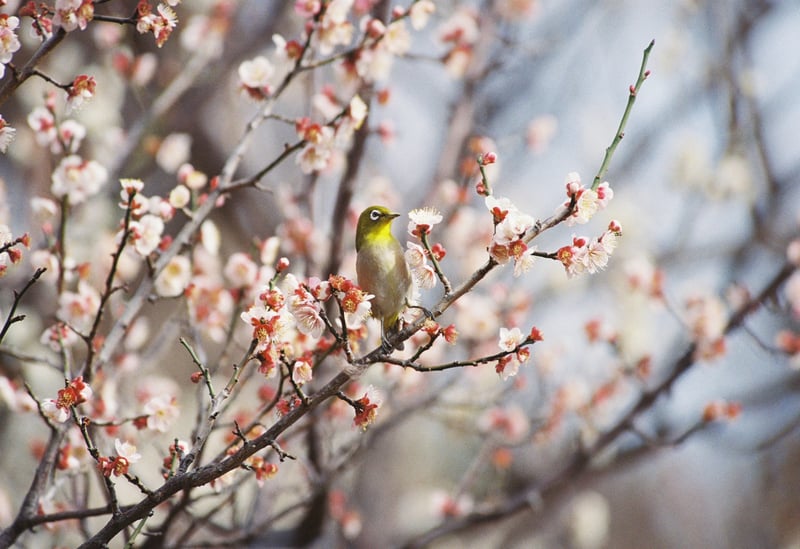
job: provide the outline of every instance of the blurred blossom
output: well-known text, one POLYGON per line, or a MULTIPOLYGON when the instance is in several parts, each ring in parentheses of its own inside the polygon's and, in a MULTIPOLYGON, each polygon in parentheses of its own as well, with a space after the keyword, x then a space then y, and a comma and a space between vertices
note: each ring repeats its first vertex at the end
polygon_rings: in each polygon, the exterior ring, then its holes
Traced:
POLYGON ((208 16, 200 13, 191 16, 183 27, 179 36, 181 46, 188 52, 200 52, 212 59, 220 57, 224 50, 224 40, 228 27, 228 23, 223 16, 208 16))
POLYGON ((228 282, 235 288, 243 288, 251 286, 255 282, 258 271, 257 266, 248 254, 241 252, 236 252, 229 257, 224 268, 223 273, 228 282))
POLYGON ((57 314, 58 318, 82 334, 87 335, 91 328, 98 313, 100 304, 100 294, 88 283, 82 280, 78 283, 78 292, 65 291, 59 297, 59 308, 57 314))
POLYGON ((496 301, 483 294, 472 292, 465 295, 456 302, 457 311, 455 323, 462 337, 480 341, 494 338, 500 329, 496 301))
POLYGON ((164 222, 160 217, 150 214, 146 214, 138 221, 133 221, 130 223, 131 237, 133 241, 135 251, 140 255, 144 257, 149 255, 157 249, 161 241, 162 234, 165 227, 164 222))
POLYGON ((175 12, 167 5, 163 3, 158 4, 156 12, 153 12, 149 4, 145 2, 140 2, 137 8, 139 15, 136 27, 137 31, 141 34, 152 32, 156 40, 156 44, 160 49, 169 37, 172 31, 176 26, 178 21, 175 12))
POLYGON ((156 279, 154 285, 156 293, 160 296, 165 297, 175 297, 180 295, 188 285, 191 278, 191 265, 189 259, 184 256, 178 255, 170 260, 170 261, 156 279))
POLYGON ((206 174, 194 168, 193 164, 184 163, 177 169, 177 178, 179 183, 181 183, 191 190, 199 190, 206 186, 208 179, 206 174))
POLYGON ((16 129, 8 124, 3 118, 0 114, 0 152, 5 153, 8 147, 13 140, 16 133, 16 129))
POLYGON ((56 0, 54 8, 53 25, 63 27, 68 33, 77 29, 85 30, 89 21, 93 20, 94 10, 94 0, 56 0))
POLYGON ((331 0, 326 7, 325 13, 319 26, 316 35, 320 54, 326 56, 331 54, 337 46, 347 46, 352 42, 354 31, 353 25, 348 20, 348 15, 354 0, 331 0))
POLYGON ((59 264, 58 259, 53 253, 48 250, 35 250, 30 254, 29 258, 32 268, 37 269, 43 268, 46 269, 42 277, 42 279, 50 283, 54 283, 58 280, 59 264))
POLYGON ((181 209, 185 207, 189 204, 191 197, 191 191, 186 186, 179 184, 174 187, 170 192, 168 200, 171 206, 176 209, 181 209))
POLYGON ((431 504, 433 512, 438 519, 444 519, 462 516, 471 512, 474 506, 474 499, 468 494, 464 494, 454 497, 442 490, 435 490, 431 496, 431 504))
POLYGON ((530 420, 521 407, 515 404, 512 404, 505 407, 493 407, 484 411, 478 420, 478 426, 482 432, 498 439, 504 444, 517 444, 523 441, 528 434, 529 430, 530 420))
POLYGON ((126 333, 124 344, 127 351, 132 352, 140 350, 150 340, 151 332, 148 319, 145 317, 138 317, 131 324, 126 333))
POLYGON ((103 166, 93 160, 86 161, 77 155, 71 155, 62 159, 52 176, 51 192, 58 198, 68 197, 71 204, 78 204, 83 202, 88 198, 98 193, 100 189, 106 182, 108 176, 107 171, 103 166))
POLYGON ((786 283, 784 287, 784 294, 789 303, 795 318, 800 318, 800 271, 795 271, 786 283))
POLYGON ((244 86, 255 89, 268 89, 270 84, 270 79, 276 71, 270 61, 265 56, 259 56, 243 62, 238 66, 238 76, 244 86))
POLYGON ((431 16, 436 10, 435 3, 429 0, 422 0, 412 4, 409 9, 409 16, 413 30, 421 30, 426 26, 431 16))
POLYGON ((5 65, 11 61, 14 53, 20 49, 21 44, 15 32, 19 24, 19 19, 14 16, 10 16, 6 14, 0 14, 0 79, 5 75, 5 65))
POLYGON ((464 44, 472 44, 476 42, 479 35, 478 16, 472 8, 461 6, 454 11, 452 15, 439 26, 438 31, 440 40, 447 43, 464 44))
POLYGON ((217 256, 219 252, 221 244, 221 235, 215 223, 210 220, 205 220, 200 227, 200 241, 204 250, 213 256, 217 256))
POLYGON ((271 266, 275 263, 280 247, 280 239, 275 235, 264 240, 261 244, 259 252, 260 252, 260 260, 263 265, 271 266))
POLYGON ((690 189, 701 190, 708 188, 713 178, 713 172, 707 142, 694 136, 689 136, 680 141, 681 145, 676 157, 674 171, 674 178, 676 183, 685 186, 690 189))
POLYGON ((189 158, 192 140, 191 136, 186 133, 172 133, 165 137, 160 146, 156 154, 156 161, 160 168, 168 173, 175 173, 181 165, 187 162, 189 158))
POLYGON ((518 22, 522 18, 529 18, 535 15, 538 8, 539 0, 500 0, 496 8, 501 17, 513 23, 518 22))
POLYGON ((229 291, 206 276, 194 276, 186 293, 190 319, 200 330, 212 340, 218 342, 224 341, 229 329, 231 317, 234 307, 234 299, 229 291))
POLYGON ((611 509, 605 497, 596 492, 587 491, 577 495, 572 502, 571 507, 569 528, 573 544, 576 549, 599 549, 607 546, 610 531, 611 509))
POLYGON ((143 408, 143 414, 147 415, 147 428, 164 433, 168 431, 174 421, 180 414, 175 398, 169 395, 160 394, 155 396, 146 402, 143 408))
POLYGON ((716 172, 712 180, 712 184, 709 190, 709 194, 712 198, 723 199, 734 197, 738 197, 744 199, 751 199, 753 195, 753 186, 752 175, 748 160, 740 154, 732 153, 728 153, 722 157, 717 166, 716 172))
POLYGON ((28 125, 34 130, 37 143, 41 146, 50 147, 52 142, 56 140, 57 134, 54 117, 48 109, 40 106, 35 108, 28 114, 27 121, 28 125))
POLYGON ((386 48, 390 53, 396 56, 401 56, 409 51, 411 44, 411 37, 408 31, 404 20, 400 19, 389 24, 384 35, 383 39, 380 44, 380 47, 386 48))
POLYGON ((540 154, 546 151, 558 128, 558 119, 552 115, 541 115, 530 122, 528 126, 526 138, 528 147, 536 154, 540 154))
POLYGON ((83 104, 94 96, 96 88, 96 81, 94 77, 86 75, 79 75, 74 80, 68 90, 67 106, 66 113, 79 109, 83 104))

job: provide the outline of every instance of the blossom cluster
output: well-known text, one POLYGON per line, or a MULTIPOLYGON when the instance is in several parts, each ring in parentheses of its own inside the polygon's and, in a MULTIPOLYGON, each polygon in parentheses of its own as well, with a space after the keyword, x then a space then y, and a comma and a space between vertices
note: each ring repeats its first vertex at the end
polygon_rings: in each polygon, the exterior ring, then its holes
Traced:
POLYGON ((621 231, 620 223, 612 220, 605 231, 598 237, 593 239, 586 237, 573 237, 572 244, 561 247, 556 253, 556 257, 564 266, 567 276, 571 278, 585 272, 592 274, 604 269, 608 265, 609 258, 616 248, 621 231))
MULTIPOLYGON (((412 241, 408 241, 405 257, 417 288, 424 289, 432 289, 436 284, 437 278, 435 270, 428 262, 429 257, 441 262, 447 253, 442 244, 436 243, 428 249, 412 241)), ((410 211, 409 216, 408 232, 410 236, 420 239, 427 245, 427 236, 431 233, 432 227, 442 222, 443 218, 440 212, 434 208, 428 207, 410 211)))
POLYGON ((530 269, 534 260, 535 247, 529 248, 526 242, 526 235, 535 225, 534 218, 522 212, 508 198, 497 198, 490 194, 484 200, 486 207, 492 215, 494 226, 492 240, 489 246, 489 254, 498 264, 505 264, 513 260, 514 266, 514 276, 519 276, 530 269))

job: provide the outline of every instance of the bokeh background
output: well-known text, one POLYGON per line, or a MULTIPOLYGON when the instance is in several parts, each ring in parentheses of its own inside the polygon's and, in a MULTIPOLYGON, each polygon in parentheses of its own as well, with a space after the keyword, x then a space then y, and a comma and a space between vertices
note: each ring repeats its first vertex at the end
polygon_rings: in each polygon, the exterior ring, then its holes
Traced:
MULTIPOLYGON (((586 434, 584 421, 574 418, 546 443, 533 441, 552 394, 565 387, 585 399, 624 362, 651 356, 653 380, 668 373, 691 339, 680 319, 691 296, 715 295, 732 308, 744 288, 755 295, 780 270, 800 222, 800 150, 795 139, 800 120, 799 4, 793 0, 658 1, 490 0, 435 2, 437 12, 375 89, 392 92, 385 106, 373 99, 368 125, 375 130, 366 141, 344 225, 332 218, 342 187, 342 163, 314 176, 303 176, 291 160, 269 174, 257 188, 236 193, 213 217, 223 235, 221 255, 250 247, 254 237, 284 236, 284 251, 306 275, 325 276, 333 248, 343 249, 338 271, 353 275, 354 216, 364 207, 378 201, 403 212, 425 205, 453 212, 453 197, 466 188, 466 205, 440 237, 449 250, 443 268, 455 280, 463 279, 486 256, 476 228, 484 207, 461 163, 490 148, 500 157, 489 173, 496 193, 537 218, 549 217, 564 200, 564 177, 574 171, 590 183, 615 132, 648 42, 655 40, 646 80, 606 178, 616 193, 611 205, 591 225, 551 230, 536 241, 541 251, 554 251, 577 234, 598 235, 612 217, 621 221, 624 235, 607 271, 568 280, 559 262, 540 259, 526 276, 513 279, 509 268, 495 274, 447 318, 465 332, 487 329, 477 311, 541 328, 547 339, 535 347, 525 384, 506 399, 493 371, 458 370, 408 381, 409 398, 441 391, 444 397, 365 438, 370 447, 340 485, 362 517, 358 547, 399 545, 436 523, 435 493, 472 492, 492 500, 547 476, 586 434), (484 442, 474 427, 485 403, 512 402, 532 418, 524 442, 513 445, 513 463, 500 473, 485 465, 484 442), (441 40, 442 28, 458 17, 471 19, 478 34, 464 68, 447 58, 450 46, 441 40), (630 290, 629 275, 653 265, 664 272, 664 301, 657 303, 630 290), (618 335, 615 348, 588 343, 584 325, 596 319, 618 335), (291 246, 293 229, 311 250, 305 256, 291 246), (468 377, 463 393, 444 392, 468 377)), ((602 464, 567 482, 550 499, 531 501, 530 509, 441 541, 436 547, 799 548, 800 412, 798 361, 776 348, 778 330, 800 328, 787 299, 777 296, 727 339, 725 355, 696 364, 636 422, 636 429, 648 436, 624 436, 602 464), (742 403, 737 421, 710 424, 684 439, 709 401, 721 398, 742 403)), ((181 23, 163 50, 131 30, 102 24, 71 34, 41 67, 59 82, 85 72, 98 79, 97 96, 74 117, 87 127, 86 152, 109 168, 110 178, 139 177, 152 194, 166 194, 175 184, 174 172, 156 154, 170 134, 186 134, 193 166, 209 174, 217 174, 258 106, 240 93, 237 68, 242 61, 274 52, 273 33, 294 38, 302 28, 291 2, 241 0, 224 3, 231 24, 226 32, 191 38, 192 24, 221 6, 209 0, 191 0, 176 7, 181 23), (153 66, 136 77, 120 69, 124 58, 153 66), (152 113, 166 88, 179 92, 162 112, 152 113)), ((42 100, 48 84, 36 78, 24 84, 0 110, 18 134, 0 163, 6 193, 0 217, 16 231, 36 231, 27 204, 32 196, 47 195, 55 159, 37 144, 25 118, 42 100)), ((20 422, 4 409, 1 426, 0 481, 10 510, 27 482, 17 469, 28 457, 29 438, 45 434, 35 417, 20 422)), ((116 183, 80 214, 72 252, 84 262, 109 246, 118 217, 116 183)), ((257 171, 296 137, 290 124, 264 123, 240 170, 242 177, 257 171)), ((303 77, 279 103, 278 114, 290 118, 312 113, 311 98, 323 85, 342 86, 332 67, 303 77)), ((10 344, 33 347, 48 314, 47 293, 41 291, 27 327, 10 344)), ((599 432, 630 404, 631 394, 622 394, 593 418, 599 432)), ((0 280, 2 311, 23 274, 0 280)), ((109 2, 101 9, 127 16, 134 2, 109 2)), ((26 367, 0 355, 5 376, 26 367)), ((23 54, 36 46, 23 30, 23 54)), ((183 383, 186 371, 166 372, 183 383)), ((12 0, 2 12, 16 11, 12 0)))

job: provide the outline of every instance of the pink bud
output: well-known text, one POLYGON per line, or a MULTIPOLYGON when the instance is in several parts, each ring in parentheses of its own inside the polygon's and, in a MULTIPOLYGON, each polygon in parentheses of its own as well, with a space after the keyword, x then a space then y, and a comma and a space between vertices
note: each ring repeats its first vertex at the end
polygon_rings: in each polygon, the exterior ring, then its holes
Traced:
POLYGON ((277 268, 276 266, 278 272, 282 272, 289 268, 290 264, 290 263, 289 259, 285 257, 281 257, 278 261, 277 266, 277 268))
POLYGON ((489 165, 494 163, 497 161, 497 157, 496 153, 492 152, 487 152, 482 155, 479 159, 480 165, 489 165))
POLYGON ((371 19, 367 24, 366 31, 368 35, 372 38, 378 38, 382 36, 386 32, 386 28, 384 24, 378 19, 371 19))
POLYGON ((622 229, 621 228, 621 224, 616 220, 611 220, 608 226, 608 230, 613 233, 621 233, 622 229))
POLYGON ((578 194, 581 189, 582 189, 582 185, 578 182, 574 181, 570 181, 566 184, 567 196, 570 198, 578 194))

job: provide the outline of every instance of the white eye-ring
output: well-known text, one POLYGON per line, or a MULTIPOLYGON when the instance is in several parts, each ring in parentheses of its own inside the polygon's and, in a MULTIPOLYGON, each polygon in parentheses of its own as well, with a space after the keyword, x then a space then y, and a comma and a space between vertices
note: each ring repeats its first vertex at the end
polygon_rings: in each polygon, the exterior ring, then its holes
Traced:
POLYGON ((381 213, 379 210, 375 209, 370 212, 369 216, 372 221, 376 221, 381 217, 381 213))

